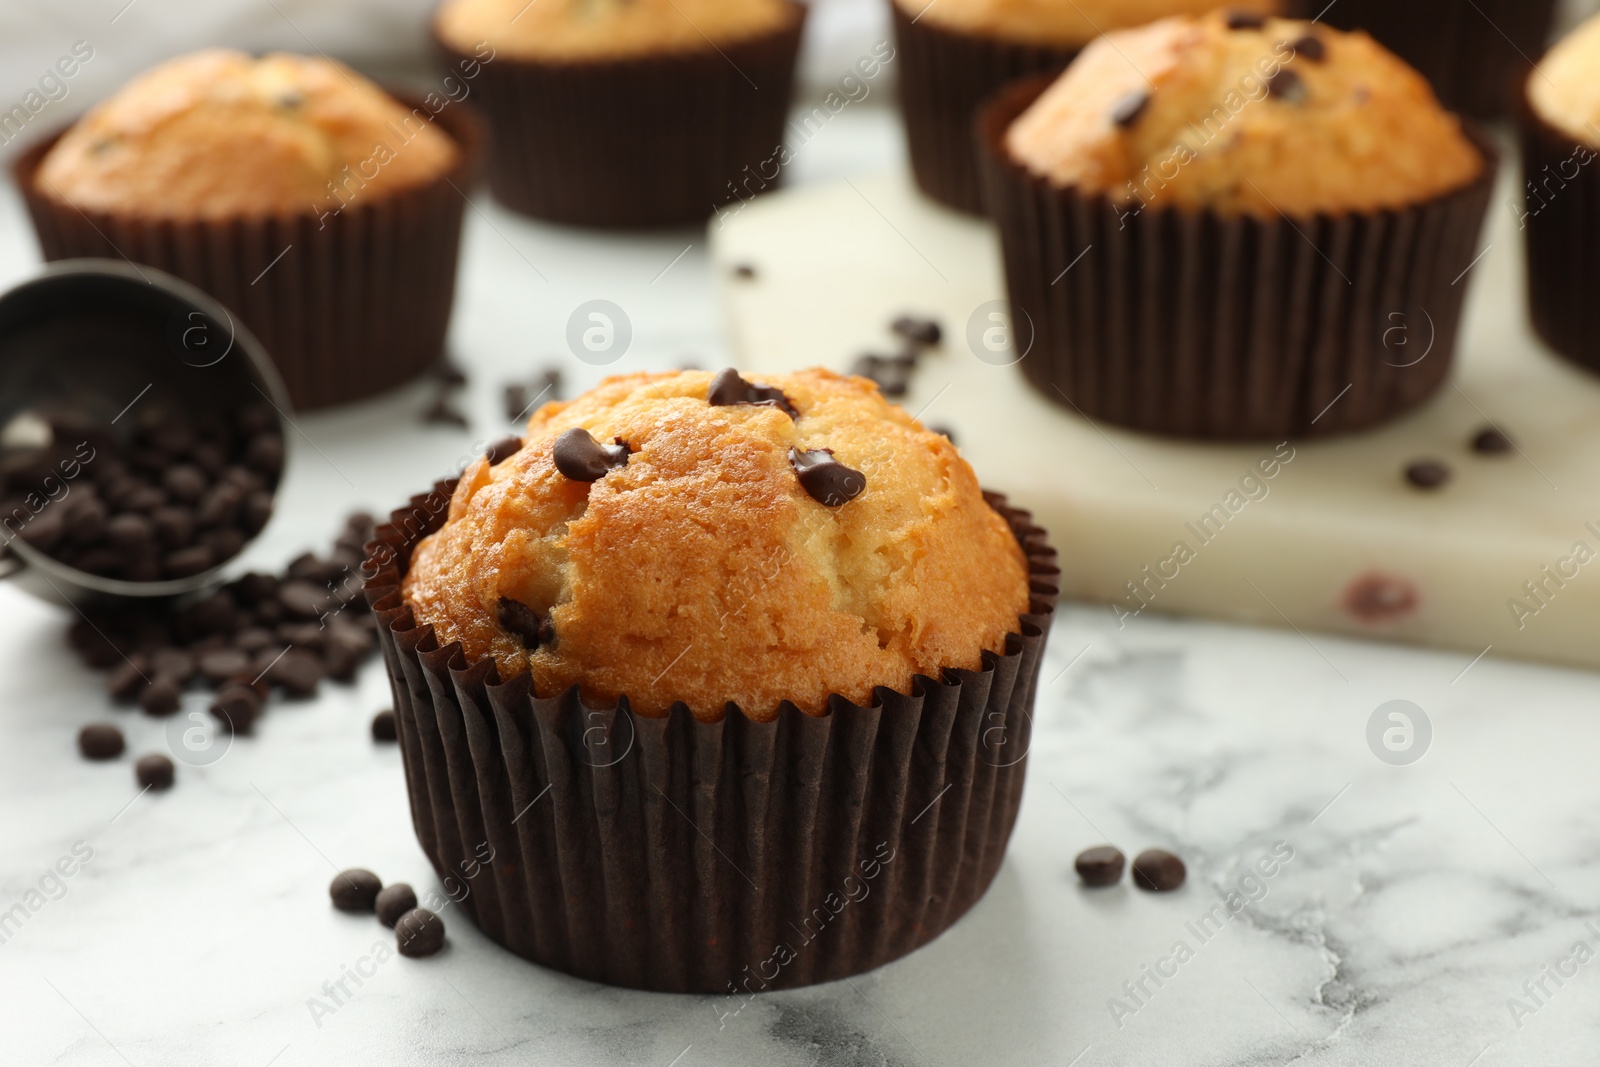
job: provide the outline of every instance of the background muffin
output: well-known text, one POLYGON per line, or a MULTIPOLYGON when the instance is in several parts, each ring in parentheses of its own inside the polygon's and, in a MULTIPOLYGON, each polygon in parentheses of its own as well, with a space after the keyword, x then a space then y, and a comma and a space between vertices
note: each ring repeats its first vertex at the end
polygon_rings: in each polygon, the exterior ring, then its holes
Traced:
MULTIPOLYGON (((1219 6, 1214 0, 1080 0, 1073 4, 1045 0, 890 0, 898 49, 901 102, 914 178, 927 195, 957 210, 981 214, 982 202, 973 129, 977 107, 1003 85, 1023 76, 1061 70, 1083 47, 1106 31, 1141 25, 1164 16, 1205 12, 1219 6)), ((1282 11, 1281 0, 1242 0, 1229 6, 1242 19, 1282 11)))
POLYGON ((479 101, 494 131, 489 180, 497 197, 514 210, 560 222, 610 226, 643 226, 696 221, 738 196, 746 198, 775 182, 805 7, 787 0, 540 0, 446 0, 433 19, 435 40, 452 64, 483 60, 479 101))
POLYGON ((1091 416, 1154 432, 1237 438, 1322 434, 1369 426, 1418 403, 1436 390, 1448 371, 1464 288, 1451 285, 1471 261, 1493 174, 1492 159, 1437 102, 1423 79, 1370 39, 1288 19, 1245 20, 1219 13, 1198 19, 1176 18, 1113 34, 1089 47, 1055 83, 1017 87, 985 114, 987 178, 1001 232, 1012 308, 1037 331, 1023 373, 1048 396, 1091 416), (1426 315, 1436 332, 1431 358, 1415 364, 1383 347, 1390 314, 1426 315), (1093 251, 1069 277, 1062 272, 1090 247, 1093 251))
POLYGON ((205 289, 243 319, 271 353, 297 406, 314 407, 370 395, 418 373, 441 354, 452 301, 462 202, 476 148, 476 131, 460 108, 403 104, 357 74, 326 59, 210 50, 171 61, 134 80, 59 137, 21 156, 15 170, 47 259, 93 255, 129 258, 170 272, 205 289))
POLYGON ((1600 16, 1594 16, 1552 48, 1526 80, 1521 114, 1525 201, 1520 221, 1527 247, 1529 307, 1533 325, 1542 338, 1564 357, 1600 371, 1600 312, 1593 297, 1600 282, 1600 180, 1593 165, 1600 148, 1600 16))
POLYGON ((759 380, 782 391, 799 418, 772 404, 708 405, 711 373, 616 377, 574 403, 547 405, 530 420, 525 447, 495 466, 483 459, 463 475, 444 528, 418 548, 405 582, 406 600, 444 642, 460 640, 468 657, 493 656, 505 678, 532 669, 537 690, 550 694, 576 684, 596 700, 627 696, 634 710, 655 716, 680 699, 704 718, 716 718, 730 700, 758 721, 772 719, 782 699, 819 714, 832 693, 867 704, 876 685, 906 689, 916 673, 935 676, 944 668, 976 669, 984 649, 999 650, 1029 603, 1023 553, 1003 519, 985 503, 975 477, 944 436, 926 431, 880 396, 871 382, 816 371, 759 380), (602 442, 626 441, 628 462, 592 483, 572 480, 556 468, 555 442, 575 426, 602 442), (865 477, 865 490, 841 507, 819 502, 804 488, 790 455, 824 450, 865 477), (551 640, 531 642, 517 628, 527 616, 548 620, 551 640))

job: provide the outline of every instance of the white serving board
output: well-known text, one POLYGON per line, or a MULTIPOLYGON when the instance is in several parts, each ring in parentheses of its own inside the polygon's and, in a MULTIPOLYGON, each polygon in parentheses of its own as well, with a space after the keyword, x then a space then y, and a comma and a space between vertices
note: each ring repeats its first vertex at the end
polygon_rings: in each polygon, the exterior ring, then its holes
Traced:
POLYGON ((1297 445, 1259 500, 1227 496, 1259 462, 1273 458, 1276 444, 1220 446, 1159 440, 1086 420, 1032 392, 1016 369, 977 359, 965 338, 973 310, 1005 295, 993 229, 927 201, 901 173, 765 195, 710 225, 733 349, 749 371, 775 371, 817 365, 843 370, 863 351, 893 352, 887 322, 903 311, 931 314, 944 325, 945 343, 922 363, 902 404, 928 424, 949 427, 984 482, 1034 510, 1063 554, 1066 596, 1105 602, 1126 626, 1157 610, 1356 635, 1600 667, 1600 379, 1558 361, 1532 335, 1526 322, 1521 241, 1511 203, 1517 194, 1514 160, 1502 178, 1480 246, 1489 250, 1459 283, 1471 287, 1454 380, 1423 409, 1374 433, 1297 445), (1418 492, 1401 477, 1406 463, 1429 456, 1449 463, 1455 478, 1440 492, 1418 492), (1520 450, 1498 457, 1479 457, 1467 447, 1472 433, 1491 421, 1514 437, 1520 450), (1346 601, 1363 581, 1381 603, 1414 602, 1380 618, 1353 612, 1346 601), (1192 526, 1203 513, 1245 500, 1208 542, 1192 526), (1572 556, 1580 542, 1598 557, 1584 565, 1572 556), (1126 593, 1129 581, 1145 583, 1141 600, 1126 593), (735 275, 738 263, 755 267, 753 280, 735 275), (1177 543, 1185 542, 1193 558, 1178 564, 1177 543), (1538 600, 1527 595, 1527 582, 1544 583, 1538 600), (1146 566, 1177 577, 1148 580, 1146 566))

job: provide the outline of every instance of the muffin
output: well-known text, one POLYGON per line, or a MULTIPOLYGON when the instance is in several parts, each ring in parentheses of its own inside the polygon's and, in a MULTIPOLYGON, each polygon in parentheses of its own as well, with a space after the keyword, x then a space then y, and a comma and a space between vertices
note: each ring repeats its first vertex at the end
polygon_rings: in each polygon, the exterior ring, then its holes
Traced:
POLYGON ((1551 29, 1556 0, 1342 0, 1327 7, 1323 21, 1340 29, 1363 29, 1415 67, 1432 85, 1446 106, 1469 115, 1492 119, 1512 112, 1519 84, 1532 65, 1531 57, 1541 54, 1551 29))
POLYGON ((1346 34, 1291 19, 1248 20, 1214 15, 1168 19, 1096 41, 1057 80, 1038 79, 1003 90, 982 116, 986 194, 1000 231, 1007 286, 1028 380, 1046 396, 1084 415, 1152 433, 1239 439, 1322 435, 1372 426, 1421 403, 1445 381, 1466 285, 1457 284, 1473 261, 1494 175, 1494 150, 1440 107, 1423 79, 1363 33, 1346 34))
POLYGON ((1526 79, 1520 122, 1526 197, 1519 221, 1526 242, 1530 317, 1542 339, 1565 358, 1600 372, 1600 311, 1593 300, 1600 278, 1600 181, 1592 165, 1600 148, 1600 15, 1586 21, 1552 49, 1526 79))
POLYGON ((478 135, 465 112, 437 93, 411 107, 333 61, 278 53, 260 58, 220 48, 180 57, 141 75, 62 133, 21 155, 14 169, 47 260, 100 255, 152 265, 200 286, 238 315, 273 355, 296 407, 316 407, 366 397, 420 372, 441 355, 451 307, 465 185, 470 182, 478 135))
MULTIPOLYGON (((914 180, 925 195, 960 211, 981 215, 983 207, 973 126, 978 106, 1006 83, 1030 75, 1059 72, 1090 42, 1110 30, 1138 26, 1165 16, 1203 13, 1220 5, 1214 0, 955 0, 890 0, 899 64, 900 98, 914 180)), ((1283 10, 1282 0, 1234 0, 1229 9, 1243 19, 1283 10)))
POLYGON ((489 848, 497 860, 474 881, 465 906, 489 935, 527 958, 595 981, 667 991, 733 992, 758 973, 762 989, 801 985, 855 974, 902 955, 941 933, 981 896, 999 867, 1020 797, 1035 680, 1057 588, 1053 554, 1026 515, 985 494, 953 446, 883 400, 872 383, 819 370, 747 380, 730 370, 614 377, 574 402, 548 404, 529 420, 526 439, 503 441, 461 475, 396 512, 370 548, 368 595, 382 622, 416 831, 441 875, 489 848))
POLYGON ((576 225, 636 227, 700 221, 735 198, 746 199, 777 182, 787 156, 782 145, 805 7, 790 0, 512 0, 446 0, 433 19, 434 40, 453 65, 482 60, 477 99, 493 130, 488 177, 496 197, 514 211, 576 225))

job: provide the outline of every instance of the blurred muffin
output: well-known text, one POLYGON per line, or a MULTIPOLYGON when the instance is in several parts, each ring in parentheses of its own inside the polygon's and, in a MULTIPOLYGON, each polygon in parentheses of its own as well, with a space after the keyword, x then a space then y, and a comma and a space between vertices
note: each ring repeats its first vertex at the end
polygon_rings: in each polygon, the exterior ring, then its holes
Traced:
POLYGON ((737 197, 744 200, 777 181, 804 7, 789 0, 540 0, 445 0, 434 17, 433 32, 440 49, 452 63, 482 61, 478 100, 494 131, 489 172, 495 196, 514 210, 559 222, 603 226, 645 226, 698 221, 737 197))
POLYGON ((1197 19, 1175 18, 1111 35, 1091 45, 1053 85, 1039 80, 1007 91, 983 115, 986 181, 1001 235, 1013 314, 1033 327, 1032 348, 1022 371, 1043 393, 1089 416, 1157 433, 1226 438, 1276 438, 1354 430, 1387 419, 1421 402, 1443 382, 1451 360, 1463 289, 1451 284, 1472 261, 1493 175, 1492 153, 1440 107, 1423 78, 1364 34, 1346 34, 1291 19, 1245 20, 1219 13, 1197 19), (1427 359, 1388 348, 1397 316, 1433 336, 1427 359))
POLYGON ((371 549, 369 595, 381 620, 417 834, 438 870, 456 870, 476 841, 492 849, 497 876, 463 902, 490 936, 533 960, 594 980, 666 991, 729 992, 750 968, 772 989, 846 977, 900 956, 939 934, 981 896, 998 868, 1019 804, 1035 682, 1056 588, 1053 555, 1025 515, 982 493, 973 473, 950 444, 884 401, 870 382, 818 370, 746 380, 732 371, 626 375, 533 415, 526 439, 501 442, 460 477, 396 512, 371 549))
POLYGON ((1472 116, 1492 118, 1509 114, 1519 94, 1518 86, 1531 67, 1531 58, 1541 53, 1551 30, 1557 0, 1338 0, 1323 13, 1324 21, 1337 28, 1365 30, 1417 69, 1432 85, 1445 106, 1472 116))
POLYGON ((1526 201, 1519 221, 1526 241, 1530 314, 1534 327, 1546 343, 1566 358, 1594 370, 1600 370, 1600 311, 1593 297, 1600 279, 1600 180, 1593 165, 1600 148, 1600 15, 1590 18, 1550 50, 1526 80, 1520 119, 1526 201))
MULTIPOLYGON (((978 106, 1000 87, 1023 76, 1060 71, 1089 43, 1108 31, 1138 26, 1166 16, 1203 13, 1221 6, 1214 0, 1028 0, 890 0, 898 50, 901 103, 914 178, 925 194, 952 208, 978 215, 983 209, 973 128, 978 106)), ((1236 0, 1227 7, 1237 20, 1249 21, 1284 10, 1283 0, 1236 0)))
POLYGON ((86 255, 124 256, 160 268, 201 286, 242 317, 274 356, 297 407, 313 407, 369 395, 419 372, 440 354, 450 309, 462 203, 450 184, 467 181, 476 140, 458 109, 447 118, 423 107, 410 108, 351 71, 326 59, 277 54, 259 58, 219 48, 181 57, 141 75, 58 137, 23 155, 15 168, 47 260, 86 255))

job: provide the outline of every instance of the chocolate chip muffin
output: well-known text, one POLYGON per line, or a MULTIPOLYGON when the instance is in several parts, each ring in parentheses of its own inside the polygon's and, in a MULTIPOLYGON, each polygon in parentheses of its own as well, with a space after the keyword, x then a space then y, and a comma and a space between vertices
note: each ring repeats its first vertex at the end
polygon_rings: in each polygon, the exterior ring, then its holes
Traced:
MULTIPOLYGON (((973 130, 978 105, 1007 83, 1028 75, 1060 71, 1089 43, 1108 31, 1138 26, 1168 16, 1204 13, 1221 6, 1214 0, 987 0, 890 0, 899 57, 900 96, 914 178, 924 193, 950 207, 977 215, 983 208, 973 130)), ((1237 20, 1254 20, 1284 10, 1283 0, 1236 0, 1228 8, 1237 20)))
POLYGON ((771 989, 836 979, 882 964, 935 937, 980 897, 998 869, 1019 802, 1038 666, 1057 586, 1053 554, 1025 514, 986 494, 952 445, 883 400, 872 383, 819 370, 746 379, 733 371, 618 376, 573 402, 549 404, 529 420, 526 437, 495 444, 487 457, 394 514, 371 547, 368 595, 380 620, 417 833, 438 871, 457 871, 482 841, 498 859, 463 904, 490 936, 530 959, 595 980, 660 990, 732 993, 749 968, 771 989))
POLYGON ((985 504, 975 475, 944 436, 927 431, 881 397, 871 382, 814 370, 729 390, 704 371, 614 378, 575 402, 548 404, 529 421, 524 447, 495 465, 482 459, 463 475, 443 530, 419 545, 403 589, 418 618, 473 658, 492 656, 506 678, 530 670, 541 693, 578 685, 593 699, 614 701, 625 694, 637 713, 659 716, 680 699, 703 718, 718 718, 729 701, 760 722, 772 719, 785 699, 816 715, 833 693, 867 704, 875 687, 907 688, 915 674, 935 675, 944 667, 975 669, 985 649, 1000 650, 1029 603, 1024 554, 1002 517, 985 504), (590 449, 597 465, 580 469, 562 465, 579 446, 590 449))
POLYGON ((987 185, 1000 230, 1014 315, 1034 332, 1022 371, 1045 395, 1082 414, 1153 432, 1220 438, 1277 438, 1348 431, 1376 424, 1426 400, 1447 376, 1465 286, 1453 284, 1472 262, 1494 172, 1492 149, 1439 105, 1423 78, 1363 33, 1344 34, 1304 21, 1217 13, 1199 18, 1174 18, 1110 35, 1087 48, 1060 78, 1015 86, 986 110, 982 123, 987 185), (1387 346, 1398 320, 1431 337, 1426 358, 1387 346))
POLYGON ((1587 20, 1548 52, 1526 80, 1521 111, 1521 134, 1525 191, 1520 226, 1526 241, 1530 314, 1534 327, 1544 341, 1564 357, 1592 370, 1600 370, 1600 310, 1593 299, 1600 273, 1594 250, 1600 243, 1600 181, 1594 164, 1600 149, 1600 15, 1587 20))
POLYGON ((452 64, 482 63, 477 99, 495 132, 489 176, 496 197, 516 211, 560 222, 602 226, 645 226, 698 221, 737 197, 747 198, 779 180, 784 127, 805 7, 790 0, 495 0, 444 0, 432 25, 437 45, 452 64))
POLYGON ((462 202, 451 186, 467 180, 477 138, 458 108, 447 117, 434 104, 404 104, 359 75, 327 59, 278 54, 258 58, 217 48, 174 59, 138 77, 61 134, 21 157, 16 171, 47 258, 129 255, 205 288, 243 318, 274 356, 297 407, 311 407, 366 396, 421 370, 440 354, 449 313, 462 202), (387 235, 379 246, 370 239, 375 230, 387 235))

